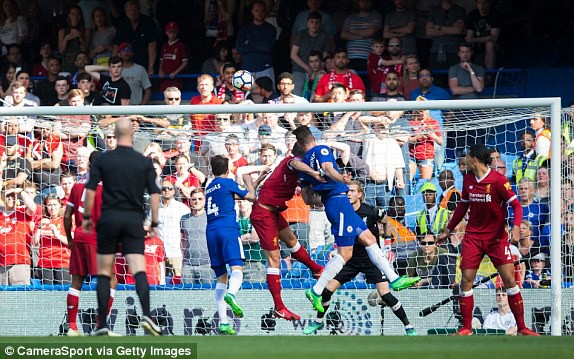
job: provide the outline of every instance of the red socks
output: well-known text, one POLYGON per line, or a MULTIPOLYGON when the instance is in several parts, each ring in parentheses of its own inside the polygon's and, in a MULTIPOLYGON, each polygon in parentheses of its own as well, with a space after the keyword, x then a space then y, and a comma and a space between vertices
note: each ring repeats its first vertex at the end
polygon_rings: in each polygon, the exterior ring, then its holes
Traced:
POLYGON ((317 273, 321 271, 322 268, 323 267, 313 261, 306 250, 303 246, 299 246, 301 247, 296 251, 291 253, 291 254, 294 258, 308 267, 313 273, 317 273))
POLYGON ((474 307, 474 299, 473 294, 469 296, 460 296, 459 300, 461 313, 463 320, 463 328, 467 329, 472 330, 472 322, 474 307))
POLYGON ((524 308, 522 295, 519 291, 517 294, 512 295, 508 295, 508 300, 509 306, 515 318, 517 325, 517 330, 519 331, 522 329, 526 328, 524 317, 524 308))
POLYGON ((73 330, 78 330, 77 325, 77 319, 79 307, 79 292, 76 290, 70 289, 67 295, 67 308, 69 328, 73 330), (78 292, 78 293, 71 292, 73 291, 78 292))
MULTIPOLYGON (((282 286, 281 285, 281 278, 280 274, 274 274, 276 273, 270 274, 269 269, 266 278, 268 287, 273 299, 275 309, 279 310, 284 308, 285 306, 282 300, 281 293, 282 286)), ((279 271, 277 268, 277 272, 279 271)))

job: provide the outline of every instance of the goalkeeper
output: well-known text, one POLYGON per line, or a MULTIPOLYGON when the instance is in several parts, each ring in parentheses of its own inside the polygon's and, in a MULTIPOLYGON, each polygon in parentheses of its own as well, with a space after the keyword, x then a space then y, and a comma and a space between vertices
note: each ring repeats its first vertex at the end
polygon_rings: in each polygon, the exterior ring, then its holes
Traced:
MULTIPOLYGON (((324 327, 324 317, 330 305, 331 298, 334 293, 341 285, 346 283, 355 278, 357 274, 362 273, 366 276, 367 283, 376 285, 376 289, 384 303, 391 308, 394 314, 400 319, 404 326, 406 335, 411 336, 416 336, 417 334, 414 328, 410 323, 400 301, 392 294, 389 288, 388 279, 381 272, 371 261, 366 251, 365 246, 358 241, 354 241, 353 256, 345 265, 342 269, 327 285, 322 293, 322 305, 325 311, 317 313, 316 319, 309 324, 303 331, 304 334, 309 335, 324 327)), ((383 208, 375 208, 367 204, 363 203, 365 194, 361 183, 357 181, 353 181, 348 184, 349 189, 347 195, 355 211, 365 222, 377 240, 379 237, 378 223, 386 216, 383 208)))

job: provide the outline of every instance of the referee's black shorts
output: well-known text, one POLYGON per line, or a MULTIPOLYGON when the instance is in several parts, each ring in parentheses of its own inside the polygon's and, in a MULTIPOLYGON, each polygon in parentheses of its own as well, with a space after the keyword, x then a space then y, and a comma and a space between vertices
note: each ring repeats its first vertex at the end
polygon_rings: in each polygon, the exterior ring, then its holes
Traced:
POLYGON ((355 278, 359 273, 363 273, 365 276, 368 284, 376 284, 388 281, 388 280, 384 275, 368 258, 364 259, 357 260, 353 258, 348 262, 347 262, 340 272, 333 278, 339 282, 339 283, 343 284, 348 282, 355 278))
POLYGON ((98 222, 96 230, 97 234, 97 254, 114 254, 118 252, 120 242, 122 255, 131 254, 144 254, 145 244, 144 244, 146 232, 143 228, 144 219, 142 213, 132 211, 108 210, 103 212, 98 222))

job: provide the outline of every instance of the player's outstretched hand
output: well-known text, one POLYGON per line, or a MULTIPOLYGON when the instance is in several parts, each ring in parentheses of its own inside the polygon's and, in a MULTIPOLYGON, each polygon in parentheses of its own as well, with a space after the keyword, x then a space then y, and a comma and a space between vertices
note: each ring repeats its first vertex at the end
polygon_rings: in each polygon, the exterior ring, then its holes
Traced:
POLYGON ((344 183, 347 184, 349 184, 353 179, 351 173, 345 173, 347 174, 343 174, 344 183))
POLYGON ((518 241, 520 238, 520 228, 521 227, 514 225, 511 232, 511 236, 510 240, 513 241, 518 241))

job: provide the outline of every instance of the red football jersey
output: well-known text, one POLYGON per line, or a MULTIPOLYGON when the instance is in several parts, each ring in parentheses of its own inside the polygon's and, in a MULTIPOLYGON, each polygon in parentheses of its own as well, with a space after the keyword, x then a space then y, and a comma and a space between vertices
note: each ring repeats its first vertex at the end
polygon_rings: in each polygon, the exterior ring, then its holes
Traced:
POLYGON ((482 179, 477 178, 470 172, 465 175, 463 184, 462 199, 463 202, 469 203, 469 218, 466 230, 466 235, 479 236, 485 240, 490 240, 494 239, 507 240, 507 234, 505 230, 505 224, 507 216, 507 204, 517 198, 510 185, 507 178, 495 171, 489 169, 482 179))
MULTIPOLYGON (((149 285, 159 285, 162 277, 160 271, 159 264, 165 262, 165 252, 163 242, 159 237, 154 237, 145 239, 145 247, 144 252, 146 263, 146 274, 149 285)), ((125 258, 121 254, 117 254, 115 262, 115 272, 119 284, 135 284, 135 280, 132 274, 129 273, 129 269, 125 258)))
POLYGON ((169 74, 176 70, 182 63, 183 61, 188 59, 186 52, 185 45, 181 41, 177 40, 174 43, 170 44, 167 42, 162 45, 161 54, 160 56, 162 69, 165 74, 169 74))
POLYGON ((61 235, 65 236, 65 233, 63 223, 63 217, 49 219, 49 223, 41 223, 39 227, 40 231, 46 231, 50 233, 50 235, 41 235, 40 240, 38 267, 43 268, 68 268, 69 266, 71 252, 69 248, 54 236, 50 226, 52 224, 56 226, 61 235))
POLYGON ((30 264, 30 256, 31 224, 32 216, 30 216, 24 211, 20 209, 15 209, 17 210, 8 215, 0 210, 0 266, 6 266, 20 264, 30 264))
POLYGON ((97 237, 95 232, 95 228, 101 215, 102 193, 102 185, 98 185, 95 199, 92 211, 93 229, 91 233, 85 233, 82 228, 82 222, 83 220, 85 192, 84 183, 75 183, 71 191, 70 196, 67 202, 67 206, 71 206, 74 210, 73 214, 76 227, 74 233, 74 241, 79 242, 85 242, 95 244, 97 243, 97 237))
POLYGON ((265 205, 276 207, 281 211, 287 209, 286 201, 290 200, 294 196, 296 188, 299 184, 299 174, 290 165, 292 161, 300 161, 300 158, 290 155, 281 161, 265 181, 258 195, 258 202, 265 205))

